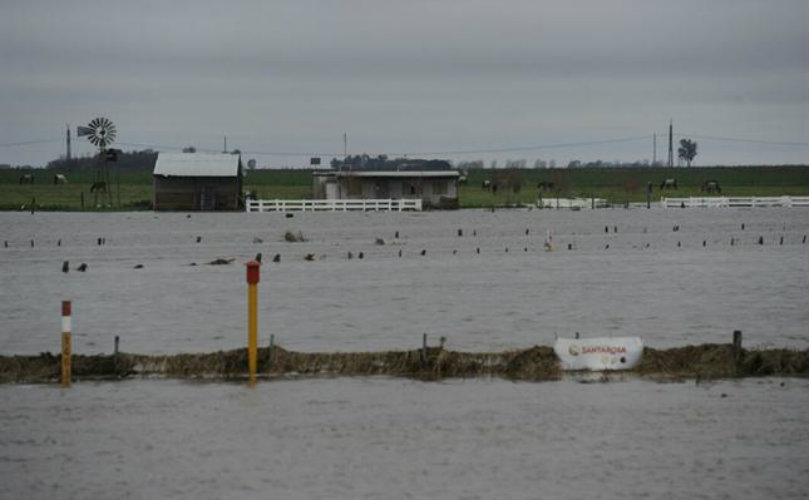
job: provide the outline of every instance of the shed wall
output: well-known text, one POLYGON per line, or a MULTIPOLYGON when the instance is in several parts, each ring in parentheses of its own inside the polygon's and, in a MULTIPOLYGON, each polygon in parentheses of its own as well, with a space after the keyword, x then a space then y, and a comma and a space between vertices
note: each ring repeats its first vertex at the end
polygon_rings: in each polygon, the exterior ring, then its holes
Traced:
POLYGON ((154 176, 154 183, 155 196, 154 203, 154 210, 202 211, 200 210, 236 210, 240 208, 241 182, 240 177, 168 177, 154 176))

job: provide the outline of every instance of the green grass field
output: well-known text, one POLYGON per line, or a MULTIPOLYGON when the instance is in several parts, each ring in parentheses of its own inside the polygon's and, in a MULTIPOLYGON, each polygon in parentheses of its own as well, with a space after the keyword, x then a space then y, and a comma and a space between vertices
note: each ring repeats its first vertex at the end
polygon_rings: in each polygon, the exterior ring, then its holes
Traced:
MULTIPOLYGON (((537 184, 542 181, 554 182, 556 190, 542 195, 547 198, 562 197, 602 198, 614 203, 645 201, 647 181, 654 184, 653 200, 658 200, 661 195, 672 197, 702 196, 700 188, 705 180, 717 180, 723 188, 723 196, 809 196, 809 166, 773 167, 661 168, 615 168, 496 170, 474 170, 469 173, 467 185, 461 187, 460 204, 462 208, 471 208, 534 203, 539 195, 537 184), (520 185, 519 193, 509 189, 501 189, 495 194, 480 188, 484 180, 503 180, 507 178, 520 185), (660 191, 658 185, 666 178, 677 178, 678 190, 660 191)), ((89 190, 96 176, 93 170, 63 172, 58 170, 0 170, 0 210, 28 210, 34 198, 38 210, 81 210, 83 193, 85 210, 131 210, 148 209, 154 195, 151 171, 111 171, 110 195, 112 207, 96 207, 96 197, 89 190), (67 176, 69 184, 53 185, 53 175, 60 172, 67 176), (33 172, 35 184, 19 184, 20 175, 33 172)), ((244 189, 254 191, 263 199, 302 199, 311 197, 311 170, 256 170, 247 172, 244 189)), ((99 205, 106 205, 107 198, 103 195, 98 197, 99 205)))

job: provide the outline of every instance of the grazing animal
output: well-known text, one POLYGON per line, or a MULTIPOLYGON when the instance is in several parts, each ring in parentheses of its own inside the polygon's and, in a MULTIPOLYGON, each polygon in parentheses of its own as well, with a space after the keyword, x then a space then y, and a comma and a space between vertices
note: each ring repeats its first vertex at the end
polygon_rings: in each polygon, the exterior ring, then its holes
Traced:
POLYGON ((662 181, 659 188, 660 190, 677 189, 677 180, 673 178, 669 178, 662 181))
POLYGON ((135 264, 137 265, 133 266, 133 269, 142 269, 144 268, 143 264, 135 264))
POLYGON ((65 261, 63 262, 62 271, 64 273, 68 273, 69 271, 69 261, 65 261))
POLYGON ((106 182, 100 181, 99 182, 95 182, 91 185, 90 190, 91 193, 96 191, 101 192, 106 192, 107 190, 106 182))
POLYGON ((86 263, 82 263, 82 264, 78 266, 77 271, 84 272, 88 269, 88 265, 86 263))
POLYGON ((62 174, 55 174, 53 179, 53 183, 54 185, 61 184, 67 184, 68 182, 66 176, 62 174))
POLYGON ((24 174, 20 176, 19 180, 19 184, 34 184, 35 182, 35 178, 33 174, 24 174))
POLYGON ((260 252, 259 251, 256 255, 254 260, 260 264, 261 264, 262 258, 262 253, 260 252))
POLYGON ((483 190, 490 191, 492 187, 492 184, 490 180, 485 180, 482 182, 481 189, 483 190))
POLYGON ((553 182, 546 181, 542 181, 537 184, 537 189, 542 192, 547 192, 552 191, 555 187, 555 183, 553 182))
POLYGON ((703 183, 701 187, 701 191, 709 193, 714 193, 721 194, 722 190, 720 185, 718 181, 712 180, 708 180, 703 183))
POLYGON ((274 264, 275 263, 279 263, 281 259, 281 258, 280 254, 276 254, 273 259, 274 264))
POLYGON ((311 253, 309 253, 305 255, 304 259, 307 261, 313 261, 315 256, 311 253))
POLYGON ((256 244, 264 243, 262 239, 258 237, 254 237, 253 239, 253 243, 256 244))

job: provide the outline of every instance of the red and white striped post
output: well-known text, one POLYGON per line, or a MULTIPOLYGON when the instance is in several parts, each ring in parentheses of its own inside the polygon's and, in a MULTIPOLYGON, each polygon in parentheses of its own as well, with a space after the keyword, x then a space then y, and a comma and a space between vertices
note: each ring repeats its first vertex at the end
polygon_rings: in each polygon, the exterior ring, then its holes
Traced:
POLYGON ((71 361, 72 357, 71 340, 72 325, 71 324, 71 301, 62 301, 62 334, 61 338, 62 342, 61 347, 61 385, 65 387, 69 386, 71 382, 71 361))

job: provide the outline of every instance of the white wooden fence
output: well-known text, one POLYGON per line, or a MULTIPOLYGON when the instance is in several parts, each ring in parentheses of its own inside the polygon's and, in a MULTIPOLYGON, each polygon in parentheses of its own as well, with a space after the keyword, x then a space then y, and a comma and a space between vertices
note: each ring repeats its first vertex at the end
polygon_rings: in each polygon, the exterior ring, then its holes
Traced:
POLYGON ((780 197, 700 197, 678 198, 661 198, 660 205, 664 208, 703 208, 707 207, 711 208, 744 207, 752 208, 765 207, 809 207, 809 197, 798 197, 782 196, 780 197))
POLYGON ((300 211, 417 211, 422 211, 422 199, 322 199, 292 200, 277 199, 273 200, 246 200, 246 212, 277 212, 300 211))
POLYGON ((538 208, 549 209, 572 209, 576 210, 594 208, 604 208, 608 206, 606 200, 599 198, 538 198, 536 204, 538 208))

